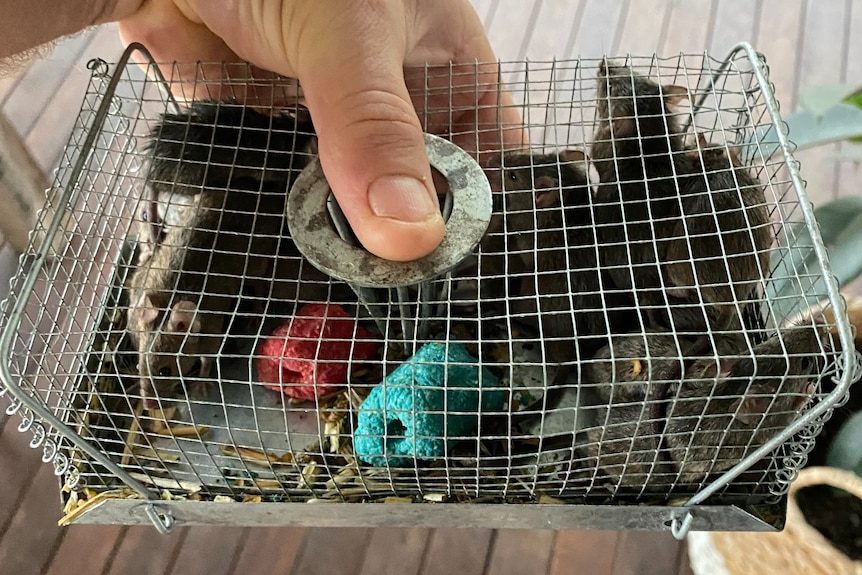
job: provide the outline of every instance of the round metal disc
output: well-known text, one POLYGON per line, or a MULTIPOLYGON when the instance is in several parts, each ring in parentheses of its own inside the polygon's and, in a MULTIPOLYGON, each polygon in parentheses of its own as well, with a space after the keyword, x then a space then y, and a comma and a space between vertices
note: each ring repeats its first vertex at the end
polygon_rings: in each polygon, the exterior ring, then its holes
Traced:
POLYGON ((420 259, 408 262, 395 262, 383 259, 358 246, 351 245, 341 239, 328 216, 326 203, 331 191, 323 173, 319 159, 315 158, 300 174, 290 191, 287 206, 287 219, 292 238, 300 252, 314 265, 335 278, 362 286, 387 288, 416 284, 439 275, 453 268, 473 251, 484 235, 490 222, 492 207, 490 184, 478 163, 462 149, 445 139, 425 133, 425 142, 430 164, 446 178, 453 198, 453 210, 446 223, 445 234, 441 244, 431 253, 420 259))

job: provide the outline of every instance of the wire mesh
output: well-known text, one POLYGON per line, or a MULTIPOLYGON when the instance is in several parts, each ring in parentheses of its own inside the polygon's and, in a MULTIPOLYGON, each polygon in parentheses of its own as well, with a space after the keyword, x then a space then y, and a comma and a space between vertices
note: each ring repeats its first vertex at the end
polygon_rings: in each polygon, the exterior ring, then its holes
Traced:
MULTIPOLYGON (((497 192, 492 226, 474 254, 450 272, 417 285, 390 289, 361 288, 325 276, 299 254, 284 223, 286 190, 317 148, 294 82, 268 77, 234 85, 231 95, 255 107, 206 100, 225 94, 215 77, 248 78, 249 70, 233 64, 214 75, 212 65, 108 68, 98 61, 40 226, 57 228, 51 262, 31 251, 11 287, 21 311, 4 317, 9 381, 129 475, 119 477, 15 401, 55 470, 74 489, 116 489, 132 478, 147 486, 198 498, 263 496, 271 500, 377 501, 392 496, 424 500, 527 502, 549 495, 570 503, 666 502, 700 493, 741 461, 747 468, 715 494, 723 503, 773 501, 784 493, 829 411, 854 376, 855 356, 839 351, 835 333, 848 330, 842 313, 829 325, 817 309, 830 296, 825 268, 802 268, 820 238, 799 208, 805 192, 793 182, 786 157, 768 138, 776 130, 768 95, 753 71, 761 63, 738 51, 726 62, 702 54, 627 58, 623 64, 658 85, 681 87, 671 115, 640 97, 628 108, 599 60, 501 63, 495 66, 427 67, 409 72, 422 88, 412 94, 427 131, 437 131, 480 157, 497 192), (497 118, 499 108, 476 109, 476 94, 496 90, 498 76, 517 104, 532 144, 519 155, 498 153, 502 129, 494 122, 461 122, 465 118, 497 118), (813 421, 761 459, 751 455, 817 408, 813 421), (178 105, 156 73, 159 69, 173 86, 183 82, 190 100, 178 105), (686 194, 707 201, 687 214, 686 194), (196 115, 182 112, 197 101, 196 115)), ((617 86, 639 93, 636 77, 628 73, 617 86)), ((323 224, 344 223, 335 209, 323 224)))

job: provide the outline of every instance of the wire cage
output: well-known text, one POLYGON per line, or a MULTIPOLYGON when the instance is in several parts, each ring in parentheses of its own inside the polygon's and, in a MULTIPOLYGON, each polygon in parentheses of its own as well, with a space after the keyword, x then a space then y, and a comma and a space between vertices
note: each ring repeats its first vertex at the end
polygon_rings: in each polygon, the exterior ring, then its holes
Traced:
POLYGON ((386 281, 322 272, 305 257, 360 249, 336 203, 327 197, 308 221, 297 223, 292 207, 315 172, 316 142, 295 81, 255 74, 240 65, 156 65, 141 46, 132 46, 115 67, 94 59, 91 81, 39 224, 40 237, 22 259, 2 321, 3 395, 64 484, 65 522, 153 522, 164 532, 175 522, 245 524, 373 524, 670 529, 679 537, 689 529, 770 529, 782 525, 785 493, 824 422, 857 376, 857 360, 846 316, 774 98, 764 58, 742 43, 724 61, 701 54, 494 64, 413 69, 419 88, 412 95, 428 130, 479 156, 488 176, 460 185, 475 195, 441 194, 443 214, 487 212, 465 254, 417 277, 396 266, 386 281), (513 96, 530 137, 529 150, 502 154, 486 145, 503 137, 498 125, 458 125, 461 115, 496 117, 500 109, 465 109, 463 100, 500 85, 513 96), (311 250, 306 232, 324 227, 340 239, 311 250))

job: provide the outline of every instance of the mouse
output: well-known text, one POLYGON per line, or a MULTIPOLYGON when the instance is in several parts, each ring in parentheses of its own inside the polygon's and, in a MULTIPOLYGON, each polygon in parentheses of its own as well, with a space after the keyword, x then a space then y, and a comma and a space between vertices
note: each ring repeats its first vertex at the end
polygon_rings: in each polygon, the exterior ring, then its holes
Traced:
POLYGON ((684 483, 697 484, 711 475, 730 469, 747 454, 761 446, 796 420, 816 391, 818 375, 824 367, 824 353, 830 349, 831 341, 827 327, 821 324, 801 324, 783 329, 762 343, 750 346, 738 338, 735 351, 730 352, 733 340, 727 341, 716 357, 699 360, 687 370, 686 376, 675 389, 670 390, 664 441, 684 483))
POLYGON ((680 199, 681 217, 676 220, 663 254, 662 273, 673 321, 666 325, 681 331, 738 330, 745 324, 739 312, 750 302, 755 300, 762 281, 770 272, 770 252, 774 234, 762 185, 743 164, 735 150, 708 143, 700 132, 697 148, 688 152, 688 156, 695 160, 692 173, 681 179, 684 188, 680 199))
POLYGON ((656 456, 659 445, 658 440, 664 427, 663 402, 671 389, 676 389, 692 359, 710 348, 710 339, 704 336, 691 339, 667 332, 651 331, 613 335, 609 344, 597 351, 592 361, 584 363, 580 383, 589 387, 597 402, 595 411, 598 426, 586 430, 583 452, 592 463, 614 477, 621 478, 622 484, 630 487, 649 477, 654 481, 668 481, 675 473, 672 465, 656 456))
POLYGON ((710 340, 703 336, 691 339, 663 331, 649 330, 645 332, 636 332, 612 335, 609 343, 598 350, 590 361, 584 362, 581 383, 591 385, 597 399, 607 402, 659 401, 666 396, 668 386, 680 380, 685 372, 685 363, 692 356, 710 349, 710 340))
POLYGON ((587 430, 579 450, 585 457, 588 467, 600 468, 621 487, 665 491, 675 484, 698 485, 713 475, 726 471, 789 425, 797 418, 816 390, 816 381, 828 343, 828 332, 820 326, 806 325, 783 329, 759 344, 750 344, 742 334, 724 336, 713 341, 715 354, 686 363, 684 376, 669 380, 665 397, 656 402, 663 407, 657 412, 647 401, 633 400, 624 394, 597 408, 597 426, 587 430))
POLYGON ((628 67, 614 65, 603 59, 597 77, 596 120, 590 151, 591 160, 599 176, 595 202, 595 217, 601 262, 612 282, 618 288, 631 291, 638 306, 649 318, 652 325, 659 305, 666 304, 660 265, 664 241, 673 234, 675 227, 674 215, 679 211, 679 192, 676 178, 679 162, 693 164, 694 159, 685 155, 685 143, 675 107, 689 95, 684 87, 672 85, 662 86, 628 67))
POLYGON ((193 196, 205 189, 234 187, 240 179, 284 184, 284 191, 317 151, 317 141, 310 115, 303 106, 266 113, 237 103, 202 100, 177 113, 164 113, 150 131, 143 151, 147 158, 146 186, 149 191, 147 205, 141 216, 143 227, 150 227, 146 236, 156 243, 162 238, 162 225, 182 225, 188 221, 189 199, 181 196, 193 196))
POLYGON ((762 186, 732 151, 707 142, 701 133, 694 149, 687 148, 675 111, 678 104, 689 96, 682 86, 662 86, 624 66, 614 66, 603 61, 598 74, 597 121, 591 152, 601 180, 596 199, 602 260, 614 282, 620 287, 633 288, 637 304, 645 310, 650 326, 690 332, 739 329, 743 326, 743 309, 756 298, 757 287, 769 271, 769 255, 773 234, 762 186))
POLYGON ((187 225, 171 228, 145 265, 139 265, 131 275, 129 285, 128 331, 138 351, 138 365, 142 395, 148 408, 157 406, 157 397, 170 397, 183 379, 204 380, 209 376, 241 296, 249 291, 270 294, 274 263, 284 222, 285 193, 280 189, 275 193, 240 190, 206 189, 200 193, 187 225))
POLYGON ((587 174, 588 158, 582 150, 570 149, 550 154, 533 154, 521 151, 510 151, 491 157, 488 164, 492 170, 492 189, 501 189, 504 202, 504 220, 509 260, 518 259, 508 267, 523 270, 517 290, 519 297, 511 299, 512 312, 525 320, 541 317, 534 327, 542 334, 548 358, 557 363, 567 363, 590 356, 622 318, 620 307, 625 298, 618 294, 603 294, 602 274, 599 268, 592 214, 592 195, 587 174))

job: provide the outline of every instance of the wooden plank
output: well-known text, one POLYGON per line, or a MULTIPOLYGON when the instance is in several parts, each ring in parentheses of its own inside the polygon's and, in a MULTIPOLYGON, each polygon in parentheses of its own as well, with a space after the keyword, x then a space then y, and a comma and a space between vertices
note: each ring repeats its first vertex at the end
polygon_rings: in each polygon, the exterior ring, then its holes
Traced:
POLYGON ((785 112, 791 110, 795 106, 797 69, 802 47, 803 26, 804 0, 762 0, 754 45, 756 49, 765 55, 770 69, 770 77, 775 85, 776 95, 785 112))
MULTIPOLYGON (((331 575, 335 573, 342 575, 357 574, 363 562, 368 543, 371 538, 372 530, 367 528, 315 528, 309 530, 303 547, 291 571, 294 575, 331 575)), ((324 506, 320 513, 325 514, 326 510, 324 506)))
POLYGON ((565 530, 557 532, 553 548, 553 553, 547 575, 570 575, 574 573, 581 573, 593 575, 610 575, 612 571, 614 558, 618 545, 619 533, 612 531, 594 531, 565 530))
POLYGON ((241 549, 239 557, 233 570, 233 575, 245 575, 259 573, 288 574, 295 562, 309 529, 296 527, 285 527, 281 528, 257 528, 250 530, 249 535, 241 549))
POLYGON ((373 531, 359 575, 417 575, 420 570, 425 550, 429 541, 431 530, 420 528, 378 528, 373 531))
POLYGON ((840 77, 843 66, 847 30, 843 24, 847 15, 847 0, 809 0, 805 13, 803 45, 798 71, 798 83, 801 87, 837 81, 840 77))
POLYGON ((15 128, 0 110, 0 227, 6 240, 19 252, 23 252, 28 244, 29 233, 36 223, 37 213, 45 203, 45 190, 48 186, 48 180, 44 172, 37 163, 15 128))
MULTIPOLYGON (((845 36, 847 31, 843 23, 847 17, 845 0, 818 0, 815 4, 809 1, 805 15, 803 48, 798 66, 797 77, 797 91, 812 86, 836 83, 841 80, 847 40, 845 36)), ((800 152, 797 156, 804 167, 803 177, 808 181, 809 196, 816 205, 824 203, 837 196, 837 166, 836 159, 839 149, 837 143, 800 152)), ((798 103, 798 92, 795 101, 798 103)))
POLYGON ((555 2, 551 0, 537 3, 538 10, 534 14, 519 50, 519 58, 525 58, 545 60, 568 58, 574 32, 581 27, 581 17, 586 0, 574 0, 563 2, 555 2))
MULTIPOLYGON (((0 301, 4 300, 8 297, 10 288, 9 283, 9 279, 15 275, 18 267, 18 255, 8 242, 4 242, 4 244, 0 250, 0 301)), ((8 417, 5 413, 5 408, 8 403, 4 400, 0 400, 0 406, 3 406, 0 410, 0 429, 2 429, 2 422, 8 417)))
POLYGON ((116 25, 107 25, 99 28, 90 42, 81 52, 71 65, 62 87, 41 112, 27 135, 26 142, 35 155, 40 166, 49 173, 55 168, 76 120, 91 74, 87 67, 89 60, 96 57, 100 57, 110 62, 117 60, 123 48, 119 38, 116 25))
POLYGON ((200 573, 208 575, 227 575, 235 568, 238 551, 250 532, 248 528, 215 526, 193 526, 188 528, 188 533, 183 542, 170 573, 177 575, 187 575, 195 573, 200 573))
POLYGON ((573 38, 569 39, 570 46, 567 57, 599 58, 603 55, 616 55, 619 51, 619 31, 622 27, 626 14, 625 8, 628 4, 623 0, 587 0, 580 21, 579 27, 573 31, 573 38))
POLYGON ((753 42, 757 17, 757 5, 749 0, 721 0, 716 3, 716 11, 713 25, 710 34, 708 49, 711 55, 722 60, 738 42, 744 41, 753 42))
MULTIPOLYGON (((52 466, 42 465, 32 482, 28 482, 28 488, 21 496, 20 506, 0 541, 0 563, 4 573, 19 575, 40 575, 44 573, 59 543, 61 532, 57 524, 61 512, 59 501, 57 478, 54 476, 52 466)), ((3 468, 9 464, 4 460, 3 468)))
POLYGON ((63 533, 63 539, 47 570, 44 575, 64 575, 72 573, 97 575, 101 573, 116 549, 126 528, 122 526, 111 525, 107 526, 97 525, 73 525, 62 529, 63 533))
POLYGON ((42 109, 62 87, 65 78, 71 65, 94 36, 93 30, 60 41, 49 56, 34 63, 8 95, 2 105, 2 109, 21 134, 26 136, 42 109))
POLYGON ((614 559, 613 575, 664 575, 678 572, 682 542, 676 540, 670 533, 664 532, 636 531, 621 532, 614 559))
POLYGON ((660 50, 667 32, 671 4, 665 0, 639 0, 630 6, 620 33, 618 51, 620 55, 629 54, 636 56, 649 56, 660 50))
POLYGON ((495 575, 521 575, 531 573, 547 573, 551 558, 556 532, 549 530, 512 530, 506 529, 497 531, 490 557, 487 573, 495 575))
POLYGON ((673 0, 663 45, 659 47, 658 52, 661 56, 670 57, 676 56, 680 53, 700 53, 706 49, 715 17, 716 5, 715 0, 673 0))
POLYGON ((531 24, 535 19, 541 6, 541 2, 524 2, 520 0, 499 0, 494 7, 493 17, 489 19, 489 24, 486 28, 486 33, 498 58, 505 61, 518 60, 524 60, 523 48, 529 43, 535 28, 531 24))
POLYGON ((152 526, 128 527, 112 561, 105 568, 102 575, 166 575, 174 561, 179 547, 185 538, 189 528, 180 528, 168 535, 162 535, 152 526))
MULTIPOLYGON (((5 408, 9 403, 4 399, 0 403, 2 407, 3 418, 8 418, 5 423, 1 422, 3 432, 0 436, 0 474, 0 538, 7 531, 19 507, 24 501, 32 482, 34 476, 41 467, 48 469, 48 465, 42 464, 39 451, 31 449, 29 445, 30 435, 18 432, 16 428, 20 420, 18 416, 8 417, 5 413, 5 408)), ((52 502, 59 509, 58 498, 43 497, 52 502)))
POLYGON ((499 0, 472 0, 472 3, 477 12, 485 30, 489 30, 493 26, 493 22, 496 15, 499 2, 499 0))
POLYGON ((494 531, 490 529, 435 529, 431 535, 421 573, 423 575, 481 575, 485 570, 486 561, 494 531))

